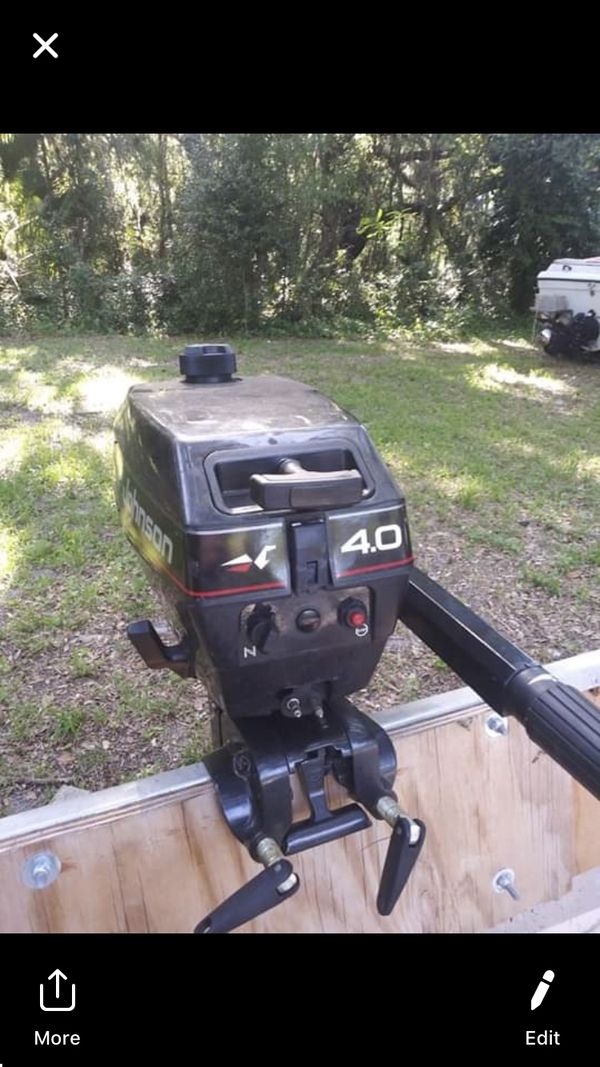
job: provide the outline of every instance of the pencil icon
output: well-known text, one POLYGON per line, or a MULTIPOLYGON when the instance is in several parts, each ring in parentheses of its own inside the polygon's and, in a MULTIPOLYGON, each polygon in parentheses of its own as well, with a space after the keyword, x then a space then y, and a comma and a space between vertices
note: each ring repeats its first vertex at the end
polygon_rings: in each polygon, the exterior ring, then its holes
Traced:
POLYGON ((554 973, 551 969, 544 972, 543 978, 538 985, 531 1000, 531 1010, 535 1010, 541 1004, 545 997, 550 985, 554 978, 554 973))

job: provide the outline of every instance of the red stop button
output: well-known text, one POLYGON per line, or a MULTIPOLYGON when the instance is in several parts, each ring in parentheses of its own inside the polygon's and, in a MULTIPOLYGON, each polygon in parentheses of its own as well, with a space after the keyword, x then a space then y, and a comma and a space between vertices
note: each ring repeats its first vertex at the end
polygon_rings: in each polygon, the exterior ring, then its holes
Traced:
POLYGON ((368 621, 368 612, 364 603, 359 600, 352 598, 342 602, 339 611, 339 619, 342 624, 353 629, 358 629, 366 625, 368 621))

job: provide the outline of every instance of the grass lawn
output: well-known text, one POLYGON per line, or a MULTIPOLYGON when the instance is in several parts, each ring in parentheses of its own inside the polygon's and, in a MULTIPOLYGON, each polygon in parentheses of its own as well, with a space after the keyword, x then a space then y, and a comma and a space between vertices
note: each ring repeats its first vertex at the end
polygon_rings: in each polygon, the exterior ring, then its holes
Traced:
MULTIPOLYGON (((112 337, 55 337, 0 346, 0 814, 45 802, 63 781, 85 788, 97 788, 199 759, 208 744, 208 716, 203 686, 164 672, 149 672, 130 647, 123 631, 131 619, 164 615, 118 525, 112 494, 112 418, 131 382, 175 377, 182 341, 112 337)), ((364 422, 407 493, 417 562, 543 661, 600 646, 600 367, 556 362, 531 350, 523 340, 447 345, 419 345, 311 340, 233 340, 241 374, 278 373, 305 380, 333 396, 364 422)), ((455 686, 456 678, 407 631, 397 630, 369 689, 356 700, 370 709, 455 686)))

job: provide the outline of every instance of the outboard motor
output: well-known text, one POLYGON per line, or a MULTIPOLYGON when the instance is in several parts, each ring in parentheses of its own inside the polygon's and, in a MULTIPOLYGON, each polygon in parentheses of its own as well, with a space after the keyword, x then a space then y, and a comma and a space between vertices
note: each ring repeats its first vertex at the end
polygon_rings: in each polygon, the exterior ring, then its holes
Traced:
POLYGON ((590 352, 595 353, 597 349, 597 342, 600 335, 600 324, 594 311, 590 310, 586 313, 581 312, 574 315, 563 314, 555 318, 553 322, 542 329, 541 333, 545 351, 550 355, 559 355, 571 358, 579 358, 590 352))
POLYGON ((367 685, 399 617, 501 714, 516 714, 534 740, 595 794, 600 797, 600 715, 577 691, 562 684, 414 566, 404 498, 361 424, 315 389, 280 376, 238 377, 233 349, 220 345, 189 345, 180 357, 181 379, 132 386, 115 422, 116 498, 125 532, 166 597, 182 637, 177 645, 165 645, 148 619, 129 625, 128 636, 148 666, 203 679, 211 699, 214 751, 205 758, 228 827, 265 869, 196 926, 196 933, 231 930, 290 897, 300 885, 288 856, 369 826, 371 817, 386 821, 393 828, 376 901, 379 914, 390 915, 424 844, 425 826, 402 810, 394 789, 397 765, 394 748, 385 731, 350 702, 349 695, 367 685), (310 817, 294 823, 290 775, 296 773, 310 807, 310 817), (324 790, 329 775, 346 789, 351 803, 330 811, 324 790))

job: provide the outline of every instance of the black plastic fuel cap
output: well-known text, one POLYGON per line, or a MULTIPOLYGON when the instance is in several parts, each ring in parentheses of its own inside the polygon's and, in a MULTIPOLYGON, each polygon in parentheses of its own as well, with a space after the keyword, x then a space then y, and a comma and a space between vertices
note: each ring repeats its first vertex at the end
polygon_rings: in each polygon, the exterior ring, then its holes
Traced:
POLYGON ((201 384, 210 384, 230 381, 237 368, 235 352, 232 347, 226 344, 218 344, 200 343, 187 346, 179 358, 180 370, 185 377, 186 382, 201 384))

